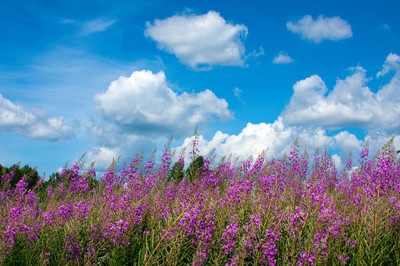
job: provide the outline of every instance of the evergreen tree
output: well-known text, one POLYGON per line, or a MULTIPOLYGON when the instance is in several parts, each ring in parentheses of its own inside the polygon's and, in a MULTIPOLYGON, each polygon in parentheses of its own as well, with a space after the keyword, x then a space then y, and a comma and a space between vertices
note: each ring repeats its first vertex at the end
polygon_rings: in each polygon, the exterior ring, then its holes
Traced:
POLYGON ((25 177, 24 181, 28 183, 27 189, 33 189, 37 182, 39 181, 40 177, 36 169, 37 168, 31 168, 30 166, 26 165, 24 167, 20 168, 19 163, 15 164, 8 168, 1 165, 0 166, 0 175, 10 174, 12 171, 14 174, 13 178, 10 181, 10 188, 15 188, 17 183, 24 177, 25 177))
POLYGON ((184 173, 183 171, 184 165, 179 161, 175 163, 171 169, 168 174, 168 182, 171 181, 175 182, 176 184, 180 183, 183 179, 184 177, 184 173))
POLYGON ((199 179, 201 178, 201 174, 203 171, 204 160, 203 156, 198 156, 195 160, 191 162, 187 170, 186 171, 186 177, 189 182, 193 182, 195 179, 199 179))

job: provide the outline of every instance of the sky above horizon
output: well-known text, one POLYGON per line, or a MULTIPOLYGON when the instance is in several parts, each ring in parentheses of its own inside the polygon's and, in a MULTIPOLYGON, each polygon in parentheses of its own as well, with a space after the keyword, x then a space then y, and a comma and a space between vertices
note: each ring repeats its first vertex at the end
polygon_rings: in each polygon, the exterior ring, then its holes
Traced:
POLYGON ((400 149, 400 38, 399 1, 207 1, 104 1, 41 1, 17 0, 0 2, 0 27, 2 35, 0 46, 0 163, 7 166, 20 162, 38 168, 39 173, 48 175, 86 153, 86 162, 96 161, 95 168, 103 172, 117 156, 129 162, 140 149, 149 157, 155 147, 159 158, 169 137, 173 135, 172 147, 179 152, 190 143, 194 128, 198 125, 200 152, 205 156, 214 149, 218 158, 230 154, 246 159, 267 149, 267 157, 278 157, 289 151, 297 136, 301 150, 305 145, 311 154, 319 147, 327 147, 339 167, 344 165, 351 149, 355 161, 367 139, 373 153, 391 137, 395 135, 395 146, 400 149))

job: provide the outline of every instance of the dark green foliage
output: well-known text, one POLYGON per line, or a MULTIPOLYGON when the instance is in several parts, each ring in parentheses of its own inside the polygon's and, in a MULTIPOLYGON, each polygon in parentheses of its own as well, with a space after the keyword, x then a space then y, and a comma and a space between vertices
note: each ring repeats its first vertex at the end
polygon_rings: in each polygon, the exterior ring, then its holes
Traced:
MULTIPOLYGON (((48 180, 44 182, 41 188, 45 190, 48 186, 52 186, 53 188, 57 187, 60 183, 63 183, 67 188, 68 186, 72 177, 72 173, 71 170, 65 170, 65 171, 61 176, 59 172, 52 173, 51 175, 50 175, 48 180)), ((99 184, 99 181, 90 175, 86 175, 89 180, 89 189, 97 188, 99 184)))
POLYGON ((98 188, 99 184, 99 181, 96 179, 90 176, 89 179, 89 189, 92 190, 94 188, 98 188))
POLYGON ((21 238, 17 238, 11 250, 9 255, 5 261, 4 265, 24 265, 28 264, 27 257, 28 252, 25 244, 26 242, 27 241, 21 238))
MULTIPOLYGON (((50 175, 48 180, 43 182, 39 189, 39 196, 42 202, 46 199, 47 195, 47 189, 48 187, 52 187, 54 189, 60 185, 62 182, 66 188, 67 187, 68 187, 73 176, 73 171, 72 173, 71 169, 67 169, 61 174, 58 172, 53 173, 50 175)), ((87 174, 83 174, 88 178, 88 185, 90 191, 94 188, 98 188, 100 182, 91 175, 86 173, 87 174)))
POLYGON ((201 178, 202 171, 203 173, 204 160, 203 156, 199 156, 193 161, 192 161, 186 171, 183 171, 184 167, 184 165, 180 162, 179 161, 175 163, 168 174, 168 182, 172 181, 175 183, 180 183, 183 179, 184 177, 190 183, 197 179, 201 178))
POLYGON ((60 176, 59 172, 54 172, 56 173, 52 173, 49 177, 48 181, 45 181, 43 185, 45 184, 55 186, 61 182, 60 176))
POLYGON ((10 186, 11 188, 15 188, 16 184, 25 176, 25 180, 28 184, 27 189, 33 189, 37 182, 39 181, 40 177, 36 169, 37 168, 32 168, 27 165, 23 166, 25 167, 20 168, 19 163, 15 164, 8 168, 1 165, 0 166, 0 176, 7 175, 5 174, 9 174, 12 172, 14 173, 14 177, 10 180, 10 186))
POLYGON ((201 174, 203 170, 204 160, 203 156, 199 156, 193 161, 191 163, 186 171, 186 177, 189 182, 193 182, 195 179, 199 179, 201 178, 201 174))
POLYGON ((177 184, 181 182, 182 181, 184 177, 184 173, 183 171, 184 165, 180 162, 179 161, 175 163, 171 169, 168 174, 168 182, 172 181, 177 184))

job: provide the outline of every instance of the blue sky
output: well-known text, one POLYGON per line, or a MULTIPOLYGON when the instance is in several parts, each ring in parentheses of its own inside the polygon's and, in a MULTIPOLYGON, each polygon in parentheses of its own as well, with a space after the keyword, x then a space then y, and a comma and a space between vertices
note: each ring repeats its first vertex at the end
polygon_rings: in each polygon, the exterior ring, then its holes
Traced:
POLYGON ((87 152, 86 161, 96 161, 97 170, 105 170, 113 158, 121 155, 122 160, 131 160, 138 150, 143 149, 148 154, 157 146, 159 155, 169 136, 174 135, 173 146, 178 152, 189 143, 195 125, 199 126, 200 150, 204 155, 215 148, 217 156, 233 154, 243 159, 267 149, 267 156, 280 156, 289 150, 295 138, 312 152, 319 146, 326 146, 330 150, 337 165, 343 165, 350 150, 357 156, 368 138, 372 150, 376 150, 392 136, 400 135, 400 22, 398 18, 400 3, 395 1, 217 1, 28 1, 17 0, 0 2, 0 163, 7 166, 19 162, 38 167, 39 172, 49 174, 87 152))

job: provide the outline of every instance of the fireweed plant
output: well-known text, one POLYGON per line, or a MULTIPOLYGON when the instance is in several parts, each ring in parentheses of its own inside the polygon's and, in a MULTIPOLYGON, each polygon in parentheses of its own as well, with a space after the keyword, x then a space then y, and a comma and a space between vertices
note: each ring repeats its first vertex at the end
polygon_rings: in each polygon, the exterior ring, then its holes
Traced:
MULTIPOLYGON (((296 142, 289 155, 282 158, 267 160, 262 153, 255 161, 251 158, 243 162, 224 160, 214 164, 209 157, 202 158, 197 165, 190 164, 184 174, 185 157, 180 156, 172 174, 172 155, 168 144, 158 166, 153 159, 144 162, 143 156, 136 156, 128 166, 118 173, 113 165, 97 182, 93 182, 95 170, 84 170, 83 164, 79 162, 61 172, 56 182, 45 186, 42 179, 31 189, 27 189, 27 182, 22 178, 13 189, 9 184, 13 173, 1 176, 0 199, 0 264, 41 264, 45 265, 76 264, 83 265, 104 264, 157 265, 161 264, 178 265, 321 265, 357 264, 380 265, 397 264, 400 260, 400 162, 396 160, 392 139, 374 156, 369 158, 367 145, 362 151, 357 167, 353 167, 353 163, 350 157, 343 171, 339 173, 328 154, 316 155, 310 160, 306 152, 300 153, 296 142)), ((195 136, 190 161, 195 162, 199 155, 195 136)))

